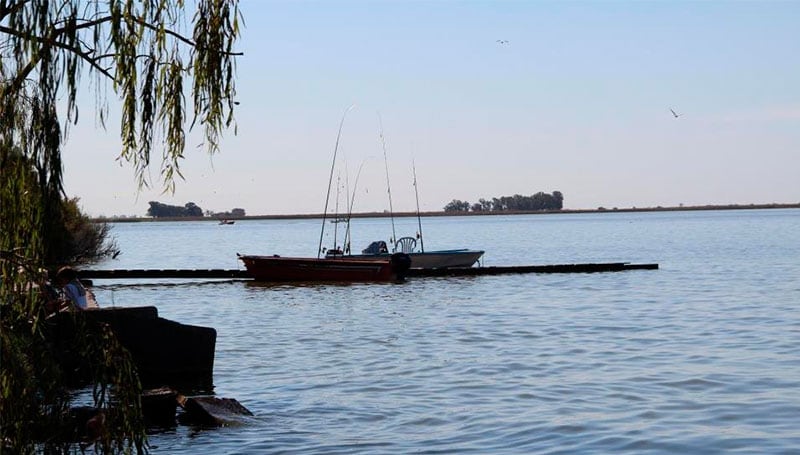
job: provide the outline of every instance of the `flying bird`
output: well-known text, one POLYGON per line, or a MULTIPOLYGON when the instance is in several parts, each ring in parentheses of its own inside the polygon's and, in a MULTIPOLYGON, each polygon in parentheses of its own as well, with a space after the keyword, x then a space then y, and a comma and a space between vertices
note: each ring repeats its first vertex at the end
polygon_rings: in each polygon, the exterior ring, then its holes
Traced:
POLYGON ((676 118, 677 118, 681 116, 682 115, 677 113, 672 109, 670 109, 671 112, 675 119, 676 118))
POLYGON ((497 43, 503 45, 507 44, 510 42, 507 40, 501 40, 500 39, 496 40, 497 43))

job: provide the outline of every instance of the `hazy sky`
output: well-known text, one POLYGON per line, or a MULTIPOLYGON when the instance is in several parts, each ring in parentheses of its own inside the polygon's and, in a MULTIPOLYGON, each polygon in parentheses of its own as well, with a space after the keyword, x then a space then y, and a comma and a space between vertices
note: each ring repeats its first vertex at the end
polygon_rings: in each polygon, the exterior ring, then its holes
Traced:
POLYGON ((421 210, 439 210, 453 198, 468 201, 517 194, 562 191, 567 209, 742 203, 800 203, 800 2, 562 1, 241 1, 246 26, 239 44, 237 134, 227 132, 220 154, 209 159, 196 135, 190 136, 183 166, 184 177, 174 195, 161 195, 157 161, 152 171, 154 190, 137 193, 132 169, 115 161, 119 148, 119 118, 115 115, 105 132, 96 127, 90 104, 81 111, 81 124, 71 128, 64 154, 67 195, 79 197, 89 215, 144 215, 151 200, 177 205, 193 202, 206 210, 222 211, 241 206, 249 214, 322 213, 337 133, 344 110, 353 105, 344 122, 336 175, 340 181, 340 211, 344 211, 346 183, 354 194, 354 212, 387 210, 386 172, 379 134, 382 120, 395 211, 415 210, 412 166, 415 162, 421 210))

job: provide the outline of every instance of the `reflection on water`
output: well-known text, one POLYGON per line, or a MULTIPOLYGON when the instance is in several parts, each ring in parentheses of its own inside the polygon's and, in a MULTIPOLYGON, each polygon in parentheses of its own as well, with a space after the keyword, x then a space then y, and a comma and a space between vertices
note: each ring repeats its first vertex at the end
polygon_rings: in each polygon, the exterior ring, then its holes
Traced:
MULTIPOLYGON (((96 283, 99 302, 107 306, 157 305, 161 316, 189 324, 215 327, 218 333, 214 380, 216 396, 235 398, 256 414, 246 425, 212 430, 180 426, 150 435, 153 453, 407 453, 411 452, 482 453, 789 453, 800 445, 795 421, 800 412, 800 312, 800 210, 762 210, 749 211, 513 216, 425 219, 426 248, 484 248, 486 265, 524 265, 587 262, 658 262, 661 269, 607 273, 410 279, 402 284, 301 285, 259 285, 238 281, 163 283, 96 283)), ((235 254, 315 255, 319 220, 242 222, 222 228, 214 223, 134 223, 113 226, 123 253, 118 261, 98 267, 137 268, 239 268, 235 254)), ((364 220, 353 226, 355 238, 368 242, 386 236, 387 220, 364 220)), ((396 221, 398 233, 417 220, 396 221)))

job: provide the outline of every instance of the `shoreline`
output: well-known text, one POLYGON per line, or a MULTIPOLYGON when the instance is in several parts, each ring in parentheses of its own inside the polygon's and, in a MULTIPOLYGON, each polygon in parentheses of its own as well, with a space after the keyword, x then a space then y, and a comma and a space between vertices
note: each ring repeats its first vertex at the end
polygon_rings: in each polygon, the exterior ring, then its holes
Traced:
MULTIPOLYGON (((772 203, 768 204, 739 204, 663 207, 659 206, 639 208, 635 207, 625 208, 572 209, 529 211, 510 211, 448 212, 442 211, 420 212, 418 216, 425 217, 456 216, 490 216, 513 215, 549 215, 556 214, 613 213, 656 212, 680 211, 748 210, 765 209, 795 209, 800 208, 800 203, 792 204, 785 204, 772 203)), ((162 217, 158 218, 150 217, 114 217, 92 218, 93 222, 116 222, 114 223, 185 221, 195 221, 218 222, 220 218, 203 216, 205 217, 162 217)), ((304 219, 322 219, 324 214, 258 215, 224 218, 232 221, 249 220, 281 220, 304 219)), ((362 212, 351 214, 350 218, 383 218, 389 216, 389 212, 362 212)), ((393 214, 394 217, 417 217, 417 212, 398 212, 393 214)), ((325 217, 333 219, 335 215, 329 214, 325 217)))

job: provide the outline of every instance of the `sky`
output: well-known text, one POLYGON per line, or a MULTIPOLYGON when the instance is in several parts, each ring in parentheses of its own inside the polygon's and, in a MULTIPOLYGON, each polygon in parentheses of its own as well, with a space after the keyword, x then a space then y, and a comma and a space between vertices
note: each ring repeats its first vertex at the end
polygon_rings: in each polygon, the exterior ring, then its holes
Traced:
POLYGON ((177 192, 164 194, 159 179, 158 155, 154 157, 151 189, 138 191, 131 166, 119 164, 119 119, 113 107, 105 132, 91 114, 95 96, 87 93, 79 124, 71 127, 64 151, 66 192, 91 216, 145 216, 150 201, 182 206, 189 202, 216 213, 242 207, 248 215, 323 213, 334 155, 338 151, 328 211, 343 213, 351 201, 354 213, 389 210, 388 189, 394 211, 416 211, 416 194, 422 211, 440 210, 453 199, 471 202, 495 197, 561 191, 566 209, 620 208, 717 204, 800 203, 800 2, 746 1, 240 1, 245 24, 238 47, 236 131, 226 132, 219 154, 209 157, 196 133, 190 133, 177 192))

